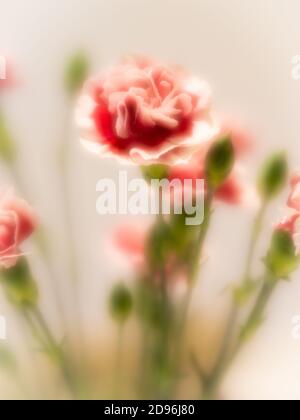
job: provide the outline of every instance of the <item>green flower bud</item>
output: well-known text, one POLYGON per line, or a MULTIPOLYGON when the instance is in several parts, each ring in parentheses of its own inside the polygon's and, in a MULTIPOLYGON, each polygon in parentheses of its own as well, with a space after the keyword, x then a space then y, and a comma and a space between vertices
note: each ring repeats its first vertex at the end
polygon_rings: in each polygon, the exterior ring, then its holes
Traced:
POLYGON ((221 186, 230 174, 232 170, 234 163, 235 159, 235 155, 234 150, 230 137, 225 137, 213 143, 206 160, 206 178, 208 185, 210 189, 214 190, 221 186))
POLYGON ((82 52, 78 52, 72 56, 67 65, 65 75, 65 83, 67 89, 70 94, 75 94, 82 88, 83 84, 86 79, 88 75, 89 67, 89 62, 87 56, 82 52))
POLYGON ((160 164, 155 164, 157 165, 144 166, 140 169, 142 169, 142 173, 146 181, 151 182, 151 180, 159 180, 168 179, 169 171, 168 167, 164 165, 160 164))
POLYGON ((268 201, 276 197, 281 191, 284 187, 288 177, 288 167, 287 158, 285 153, 277 153, 267 160, 263 168, 259 179, 258 188, 261 195, 264 200, 268 201))
POLYGON ((9 163, 10 163, 14 160, 15 154, 15 147, 14 142, 9 132, 5 123, 4 117, 0 112, 0 158, 9 163))
POLYGON ((294 241, 290 233, 286 231, 280 230, 276 230, 273 235, 270 249, 267 256, 265 261, 267 266, 270 271, 277 279, 286 278, 290 275, 299 267, 300 263, 300 257, 297 255, 296 248, 294 241))
POLYGON ((9 300, 13 305, 19 308, 28 308, 33 307, 37 304, 38 298, 38 291, 37 286, 31 275, 30 270, 27 263, 25 259, 20 259, 16 266, 12 268, 1 272, 1 279, 6 293, 9 300))
POLYGON ((124 285, 120 284, 114 288, 110 297, 110 309, 112 317, 118 322, 123 323, 127 321, 130 316, 132 312, 133 306, 133 301, 132 296, 129 290, 124 285))

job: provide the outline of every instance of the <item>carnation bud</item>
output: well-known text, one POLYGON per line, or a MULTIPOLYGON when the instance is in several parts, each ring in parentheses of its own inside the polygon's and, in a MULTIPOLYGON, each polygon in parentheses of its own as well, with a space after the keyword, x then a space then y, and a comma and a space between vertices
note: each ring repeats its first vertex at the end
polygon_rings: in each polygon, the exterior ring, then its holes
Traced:
POLYGON ((14 143, 7 128, 4 120, 4 116, 0 113, 0 158, 9 163, 13 161, 15 156, 15 150, 14 143))
POLYGON ((227 136, 219 140, 214 143, 208 153, 206 161, 206 178, 209 188, 214 190, 221 186, 230 174, 234 164, 235 159, 235 155, 233 146, 230 137, 227 136))
POLYGON ((282 230, 277 229, 274 233, 272 239, 271 246, 266 259, 266 264, 268 268, 274 276, 278 279, 283 278, 287 278, 291 274, 299 267, 300 263, 300 258, 297 254, 296 247, 292 236, 289 232, 282 230))
POLYGON ((110 310, 113 318, 118 322, 123 323, 127 321, 130 316, 132 312, 133 306, 133 301, 132 296, 129 290, 124 285, 120 284, 113 289, 110 298, 110 310))
POLYGON ((288 174, 288 166, 287 159, 285 153, 277 153, 267 160, 262 170, 259 180, 258 188, 261 195, 264 200, 268 201, 272 199, 278 195, 284 187, 287 180, 288 174))
POLYGON ((151 182, 151 180, 159 180, 168 179, 169 174, 169 170, 167 166, 161 164, 157 164, 155 165, 144 166, 143 165, 142 170, 143 175, 146 180, 146 181, 151 182))
POLYGON ((35 282, 32 278, 29 267, 25 259, 20 259, 17 264, 13 267, 1 272, 1 278, 5 291, 10 302, 17 307, 22 308, 30 308, 34 307, 37 303, 38 299, 38 291, 37 286, 35 282))
POLYGON ((67 65, 65 75, 65 82, 67 90, 71 94, 76 94, 82 87, 84 82, 88 76, 89 66, 88 58, 86 56, 83 52, 78 52, 72 56, 67 65))

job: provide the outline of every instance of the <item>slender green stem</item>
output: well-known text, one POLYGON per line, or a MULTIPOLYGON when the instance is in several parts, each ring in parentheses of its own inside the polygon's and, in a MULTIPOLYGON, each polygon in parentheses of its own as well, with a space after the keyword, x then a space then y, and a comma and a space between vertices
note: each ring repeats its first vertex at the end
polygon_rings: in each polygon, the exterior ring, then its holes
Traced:
POLYGON ((61 176, 61 188, 64 213, 64 225, 66 238, 68 242, 67 246, 68 270, 70 276, 72 297, 73 298, 74 312, 76 316, 76 322, 78 334, 80 337, 80 355, 82 355, 84 344, 84 328, 82 318, 82 311, 79 288, 80 284, 80 280, 77 251, 75 246, 76 242, 74 235, 72 220, 72 207, 70 199, 69 179, 70 159, 70 118, 69 109, 72 109, 73 96, 69 96, 67 101, 65 111, 65 119, 62 130, 62 141, 59 156, 59 161, 60 165, 59 168, 61 176))
POLYGON ((115 380, 114 391, 116 399, 120 399, 122 390, 123 376, 123 356, 124 334, 124 323, 122 322, 118 325, 117 340, 116 354, 115 363, 115 374, 114 372, 115 380))
POLYGON ((41 330, 44 334, 47 341, 51 346, 54 349, 58 349, 59 347, 48 325, 39 308, 33 308, 31 312, 34 317, 39 325, 41 329, 41 330))
POLYGON ((203 399, 215 399, 218 388, 224 374, 241 350, 243 346, 254 332, 258 329, 262 322, 265 310, 278 284, 278 280, 274 276, 267 272, 263 285, 250 313, 237 339, 237 341, 230 355, 226 358, 222 358, 222 363, 218 363, 212 374, 208 379, 204 387, 203 399))
POLYGON ((191 265, 189 269, 188 278, 188 289, 183 302, 182 309, 180 312, 179 323, 177 327, 177 333, 176 340, 178 344, 175 351, 174 360, 178 370, 180 366, 180 362, 182 357, 183 351, 183 341, 184 343, 183 335, 184 335, 188 317, 189 310, 191 303, 193 295, 195 285, 197 277, 199 274, 201 259, 202 254, 210 224, 212 211, 212 207, 214 195, 214 191, 209 191, 206 199, 204 211, 204 220, 197 237, 193 254, 193 257, 191 265))
MULTIPOLYGON (((232 341, 238 319, 239 315, 239 305, 234 298, 230 311, 219 353, 215 366, 211 374, 211 379, 208 380, 209 395, 211 393, 211 389, 215 389, 216 385, 216 378, 220 377, 219 372, 224 370, 223 366, 226 362, 232 341)), ((245 286, 251 277, 251 270, 256 248, 260 235, 265 213, 267 207, 267 203, 263 202, 256 217, 252 231, 249 249, 246 261, 244 274, 242 280, 241 287, 245 286)))
POLYGON ((149 362, 149 351, 151 343, 151 340, 149 326, 144 323, 143 325, 143 329, 141 343, 142 343, 141 350, 141 355, 139 365, 139 370, 137 383, 138 387, 137 391, 139 396, 142 400, 148 397, 149 393, 149 379, 150 375, 149 362))
POLYGON ((38 307, 33 307, 27 310, 26 319, 39 342, 47 349, 54 358, 58 364, 61 369, 63 376, 68 387, 72 395, 76 399, 78 396, 78 391, 74 380, 74 376, 69 362, 61 346, 57 343, 55 338, 51 330, 38 307))
POLYGON ((245 270, 244 274, 243 281, 242 280, 243 285, 248 281, 251 276, 251 270, 254 257, 256 248, 260 235, 267 207, 267 202, 262 202, 254 224, 251 236, 249 251, 247 256, 245 270))
POLYGON ((28 310, 24 309, 22 310, 21 311, 22 315, 28 326, 31 332, 33 337, 41 344, 43 348, 46 348, 48 345, 48 343, 44 336, 38 328, 37 328, 35 323, 32 318, 31 314, 28 310))
MULTIPOLYGON (((38 232, 34 236, 36 251, 39 255, 48 271, 49 278, 51 287, 53 291, 53 296, 55 300, 55 304, 62 324, 64 329, 67 330, 67 323, 66 316, 62 300, 58 281, 57 276, 54 269, 52 260, 49 254, 48 248, 49 247, 45 246, 43 235, 44 237, 44 232, 42 227, 40 227, 38 232)), ((15 161, 10 163, 9 169, 12 177, 18 189, 24 196, 28 196, 27 192, 15 161)))
POLYGON ((197 275, 199 274, 199 270, 204 246, 210 224, 211 219, 212 207, 214 192, 210 191, 207 196, 205 206, 204 220, 199 233, 198 236, 193 254, 193 258, 189 272, 189 279, 188 281, 189 285, 187 293, 183 304, 182 317, 182 322, 180 330, 184 330, 190 305, 192 298, 197 275))
POLYGON ((214 196, 214 192, 212 190, 208 192, 205 203, 204 214, 204 218, 196 244, 195 250, 193 255, 194 259, 192 262, 191 267, 189 273, 189 278, 190 286, 193 287, 196 280, 196 278, 199 273, 199 269, 201 261, 201 257, 203 249, 207 235, 210 224, 212 211, 212 205, 214 196))
POLYGON ((189 270, 188 290, 183 303, 181 319, 179 330, 181 336, 185 328, 186 323, 189 310, 194 290, 197 275, 199 274, 199 270, 204 246, 210 224, 212 211, 212 207, 214 192, 210 191, 207 196, 205 206, 204 220, 199 233, 198 236, 193 254, 193 258, 191 266, 189 270))
POLYGON ((241 347, 244 343, 253 333, 260 325, 263 320, 263 315, 266 307, 273 293, 279 282, 271 273, 267 272, 262 286, 258 296, 250 313, 238 338, 237 343, 233 352, 233 357, 237 354, 241 347))

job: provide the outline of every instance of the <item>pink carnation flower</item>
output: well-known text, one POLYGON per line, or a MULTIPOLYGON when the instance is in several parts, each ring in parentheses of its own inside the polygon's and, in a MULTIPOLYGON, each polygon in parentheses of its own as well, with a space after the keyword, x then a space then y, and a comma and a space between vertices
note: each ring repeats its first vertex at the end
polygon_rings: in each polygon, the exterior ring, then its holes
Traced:
POLYGON ((12 67, 10 62, 8 62, 5 56, 3 56, 0 52, 0 93, 15 86, 16 82, 14 76, 12 67))
POLYGON ((147 234, 146 230, 142 226, 138 226, 131 224, 125 224, 118 227, 114 233, 113 238, 113 242, 117 250, 122 254, 135 266, 142 266, 145 261, 145 250, 147 234))
POLYGON ((0 266, 6 268, 12 268, 16 263, 20 255, 20 247, 23 241, 24 241, 33 233, 37 226, 37 218, 34 212, 26 202, 16 197, 10 192, 2 192, 0 195, 0 266))
POLYGON ((291 178, 291 192, 288 199, 287 204, 286 214, 284 218, 276 225, 275 229, 283 230, 289 233, 293 236, 297 248, 300 252, 300 172, 298 172, 291 178))
MULTIPOLYGON (((251 207, 256 207, 259 199, 255 189, 249 180, 246 178, 244 168, 240 165, 236 164, 231 173, 224 183, 219 187, 215 193, 215 199, 224 203, 231 205, 245 205, 251 207)), ((204 163, 205 157, 201 155, 202 156, 196 156, 189 164, 174 166, 171 170, 169 176, 170 180, 178 179, 182 181, 187 180, 194 180, 193 188, 196 189, 196 180, 205 180, 205 174, 204 163)))
POLYGON ((77 121, 80 128, 83 143, 89 150, 105 157, 115 156, 126 162, 145 165, 159 163, 171 165, 188 160, 192 154, 216 135, 218 130, 212 118, 210 108, 211 98, 210 89, 207 83, 187 75, 182 71, 176 68, 171 68, 143 57, 129 57, 118 65, 101 74, 88 82, 80 98, 77 116, 77 121))
POLYGON ((291 213, 283 218, 281 222, 277 224, 275 228, 278 230, 282 230, 289 233, 293 238, 297 253, 300 253, 300 213, 298 212, 291 212, 291 213))
POLYGON ((245 155, 250 152, 253 148, 255 143, 254 136, 250 129, 242 124, 237 120, 231 117, 222 117, 220 123, 221 129, 221 133, 225 135, 229 135, 233 144, 235 151, 236 155, 240 157, 245 155))
POLYGON ((291 183, 292 190, 288 200, 288 207, 295 210, 295 211, 300 212, 300 171, 293 176, 291 183))
POLYGON ((276 227, 278 230, 282 230, 287 232, 289 233, 293 236, 297 234, 297 224, 300 219, 300 214, 296 213, 294 213, 290 215, 285 217, 276 227))

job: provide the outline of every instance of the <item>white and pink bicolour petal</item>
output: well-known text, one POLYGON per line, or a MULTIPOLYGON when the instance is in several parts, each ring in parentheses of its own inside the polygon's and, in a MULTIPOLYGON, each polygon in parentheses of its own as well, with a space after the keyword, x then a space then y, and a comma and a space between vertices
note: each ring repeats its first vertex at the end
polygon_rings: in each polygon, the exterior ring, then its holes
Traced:
POLYGON ((104 157, 114 156, 127 163, 144 165, 159 163, 170 165, 188 161, 193 153, 215 137, 220 132, 211 112, 211 96, 210 89, 207 83, 187 75, 180 69, 165 66, 152 60, 142 57, 129 57, 116 66, 87 82, 79 101, 76 118, 81 131, 81 140, 88 150, 104 157))

